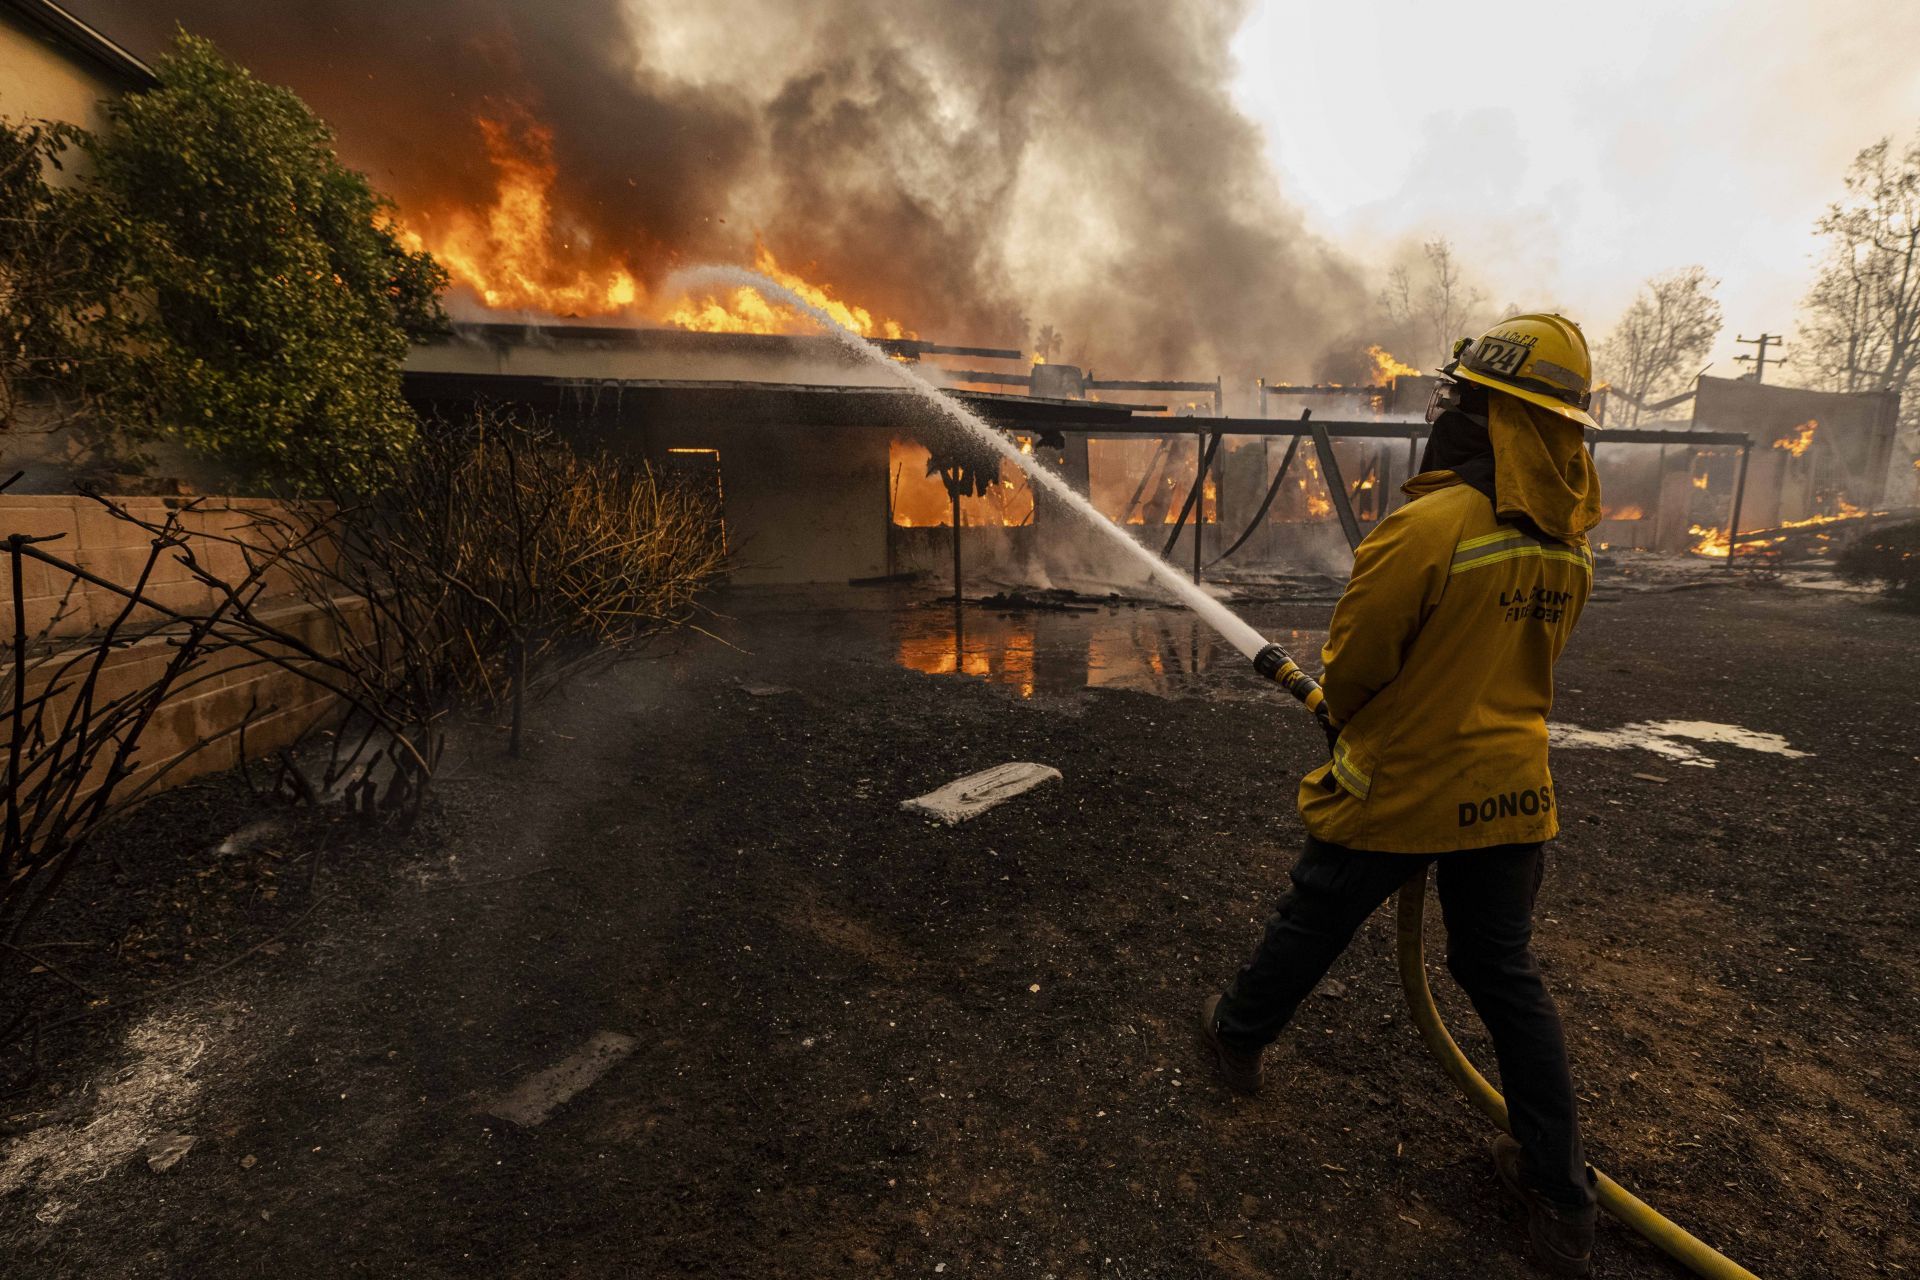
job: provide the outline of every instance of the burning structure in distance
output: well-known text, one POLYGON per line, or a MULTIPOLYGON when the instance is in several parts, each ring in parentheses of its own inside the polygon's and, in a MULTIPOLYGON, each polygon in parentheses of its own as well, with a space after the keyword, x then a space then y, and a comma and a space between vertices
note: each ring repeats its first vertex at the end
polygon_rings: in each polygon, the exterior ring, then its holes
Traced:
POLYGON ((1818 529, 1872 514, 1895 490, 1893 482, 1904 461, 1895 457, 1900 397, 1892 393, 1835 393, 1765 384, 1750 379, 1699 378, 1689 421, 1645 424, 1658 448, 1608 446, 1606 435, 1597 437, 1609 505, 1595 540, 1619 547, 1636 547, 1725 559, 1735 542, 1730 534, 1737 518, 1739 555, 1769 555, 1789 542, 1791 530, 1818 529), (1700 436, 1745 434, 1749 445, 1699 444, 1700 436))

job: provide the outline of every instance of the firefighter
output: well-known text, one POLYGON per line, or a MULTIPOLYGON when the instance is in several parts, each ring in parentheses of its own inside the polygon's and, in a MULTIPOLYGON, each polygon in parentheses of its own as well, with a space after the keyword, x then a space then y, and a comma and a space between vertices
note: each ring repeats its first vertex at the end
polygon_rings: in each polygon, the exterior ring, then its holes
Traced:
POLYGON ((1297 791, 1307 842, 1257 948, 1224 993, 1206 999, 1199 1022, 1204 1050, 1229 1088, 1249 1095, 1260 1087, 1262 1055, 1374 909, 1433 862, 1448 936, 1447 961, 1493 1039, 1514 1135, 1495 1138, 1493 1155, 1500 1181, 1525 1205, 1534 1254, 1558 1274, 1589 1275, 1596 1198, 1582 1149, 1561 1022, 1530 948, 1533 907, 1542 876, 1544 844, 1558 833, 1558 800, 1547 764, 1553 666, 1588 600, 1593 568, 1585 534, 1600 520, 1599 483, 1582 431, 1590 427, 1591 356, 1579 327, 1558 315, 1522 314, 1457 347, 1435 393, 1422 471, 1403 486, 1410 501, 1378 523, 1357 549, 1350 581, 1331 619, 1321 680, 1337 734, 1328 761, 1307 775, 1297 791))

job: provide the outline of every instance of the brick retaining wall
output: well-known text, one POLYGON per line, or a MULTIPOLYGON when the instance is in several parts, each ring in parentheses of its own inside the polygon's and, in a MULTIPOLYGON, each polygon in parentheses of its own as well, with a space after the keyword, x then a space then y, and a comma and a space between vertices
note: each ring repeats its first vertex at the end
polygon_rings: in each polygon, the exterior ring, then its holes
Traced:
MULTIPOLYGON (((245 746, 255 759, 291 744, 333 709, 334 698, 297 674, 257 660, 237 649, 210 655, 189 677, 199 681, 156 711, 142 737, 130 786, 138 785, 205 736, 226 735, 167 772, 161 787, 234 767, 239 761, 240 737, 228 731, 247 719, 245 746)), ((81 495, 0 495, 0 534, 64 535, 41 548, 106 580, 132 587, 148 557, 150 536, 81 495)), ((56 651, 76 649, 126 607, 124 598, 33 561, 25 561, 22 574, 30 635, 46 634, 56 651)), ((262 514, 285 509, 268 499, 214 498, 183 514, 181 523, 196 558, 221 578, 236 579, 246 573, 239 549, 194 537, 194 533, 219 532, 247 539, 247 526, 262 514)), ((96 703, 133 692, 154 680, 176 652, 162 633, 113 651, 104 662, 95 693, 96 703)), ((212 606, 214 594, 168 552, 163 552, 143 594, 168 608, 195 614, 212 606)), ((322 652, 337 652, 332 620, 322 611, 294 599, 274 604, 271 597, 287 583, 270 580, 262 617, 322 652)), ((141 517, 159 522, 184 499, 140 497, 113 499, 141 517)), ((7 643, 11 643, 11 571, 8 557, 0 553, 0 593, 7 643)), ((28 697, 36 696, 52 669, 43 664, 29 672, 28 697)), ((48 715, 62 717, 74 692, 58 695, 48 715)), ((155 610, 140 608, 132 621, 136 625, 158 619, 155 610)), ((0 665, 0 675, 11 688, 11 662, 0 665)))
MULTIPOLYGON (((150 554, 151 535, 139 527, 115 517, 97 502, 79 495, 0 495, 0 538, 15 533, 38 537, 58 534, 58 539, 39 548, 111 582, 132 586, 150 554)), ((286 506, 269 499, 219 497, 200 499, 198 506, 188 507, 189 498, 128 497, 111 499, 139 517, 159 524, 170 511, 180 511, 183 532, 197 560, 218 576, 233 582, 246 573, 239 549, 195 534, 221 533, 259 544, 265 540, 248 527, 261 516, 285 512, 286 506)), ((45 629, 54 638, 82 636, 107 624, 126 603, 120 597, 80 581, 67 595, 70 578, 50 566, 28 561, 23 567, 28 632, 37 635, 45 629)), ((172 552, 163 552, 143 594, 161 605, 188 613, 203 610, 211 603, 211 590, 196 580, 172 552)), ((11 571, 4 557, 0 557, 0 598, 11 602, 11 571)), ((285 592, 286 582, 268 579, 267 596, 285 592)), ((153 617, 151 610, 140 610, 135 620, 153 617)))

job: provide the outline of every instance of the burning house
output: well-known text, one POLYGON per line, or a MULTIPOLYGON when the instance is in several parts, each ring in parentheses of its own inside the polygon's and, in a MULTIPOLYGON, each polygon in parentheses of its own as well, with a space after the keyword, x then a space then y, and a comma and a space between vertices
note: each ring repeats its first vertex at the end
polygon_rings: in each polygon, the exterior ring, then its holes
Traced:
MULTIPOLYGON (((429 415, 460 415, 489 400, 527 410, 570 437, 719 488, 738 580, 747 584, 843 581, 895 573, 912 532, 951 523, 956 504, 928 465, 935 457, 920 440, 935 428, 923 410, 883 372, 849 359, 837 343, 815 336, 582 326, 459 325, 449 339, 416 350, 405 378, 409 397, 429 415)), ((975 391, 966 398, 993 421, 1049 443, 1057 458, 1068 452, 1051 426, 1059 421, 1123 420, 1128 409, 975 391)), ((1031 525, 1038 512, 1023 483, 996 475, 992 489, 957 499, 964 526, 1011 531, 1031 525)), ((1016 350, 946 347, 902 338, 891 343, 896 358, 933 362, 957 356, 1003 363, 1022 359, 1016 350)))
MULTIPOLYGON (((554 324, 468 323, 412 354, 405 379, 409 397, 429 416, 458 417, 489 401, 527 411, 572 438, 719 489, 740 583, 838 582, 916 572, 946 575, 955 555, 1019 581, 1125 584, 1112 567, 1072 559, 1078 539, 1047 537, 1050 522, 1060 517, 1011 465, 969 464, 938 423, 883 370, 849 358, 839 344, 813 335, 554 324)), ((895 336, 878 340, 890 353, 961 397, 1149 546, 1200 572, 1220 561, 1242 568, 1340 559, 1341 519, 1367 526, 1390 510, 1398 484, 1416 469, 1426 380, 1405 378, 1364 387, 1259 385, 1260 417, 1227 417, 1224 381, 1109 379, 1070 365, 1033 363, 1018 349, 952 346, 895 336), (1340 415, 1315 434, 1297 406, 1340 415)))
MULTIPOLYGON (((824 336, 773 331, 800 327, 794 317, 736 295, 722 310, 688 301, 672 315, 679 327, 468 323, 412 354, 405 379, 409 396, 429 416, 458 417, 489 401, 526 411, 569 436, 719 491, 738 583, 822 583, 920 575, 1099 588, 1138 586, 1130 569, 1093 558, 1052 522, 1062 518, 1014 466, 972 457, 898 380, 824 336)), ((1226 381, 1123 378, 1030 358, 1018 348, 950 345, 905 336, 815 289, 850 326, 883 333, 872 340, 1005 431, 1145 545, 1203 577, 1308 570, 1343 572, 1347 545, 1399 503, 1399 485, 1417 471, 1431 382, 1376 348, 1377 381, 1357 386, 1256 382, 1249 416, 1231 415, 1226 381)), ((1817 528, 1872 512, 1887 492, 1898 400, 1701 379, 1692 419, 1609 430, 1593 439, 1607 476, 1607 510, 1595 540, 1602 546, 1726 556, 1729 528, 1739 528, 1738 554, 1767 553, 1795 529, 1817 528)))

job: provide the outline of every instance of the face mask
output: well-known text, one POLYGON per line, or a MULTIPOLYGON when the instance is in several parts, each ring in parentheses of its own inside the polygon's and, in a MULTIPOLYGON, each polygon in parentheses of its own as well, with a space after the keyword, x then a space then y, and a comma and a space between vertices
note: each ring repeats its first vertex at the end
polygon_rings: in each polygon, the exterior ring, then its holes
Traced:
POLYGON ((1456 379, 1447 375, 1447 370, 1442 370, 1442 376, 1436 383, 1426 408, 1425 421, 1429 424, 1437 423, 1448 412, 1458 412, 1484 422, 1487 412, 1486 389, 1477 384, 1456 379))
POLYGON ((1462 385, 1453 379, 1444 377, 1436 381, 1425 411, 1425 421, 1429 424, 1434 424, 1446 413, 1460 410, 1462 406, 1462 385))

